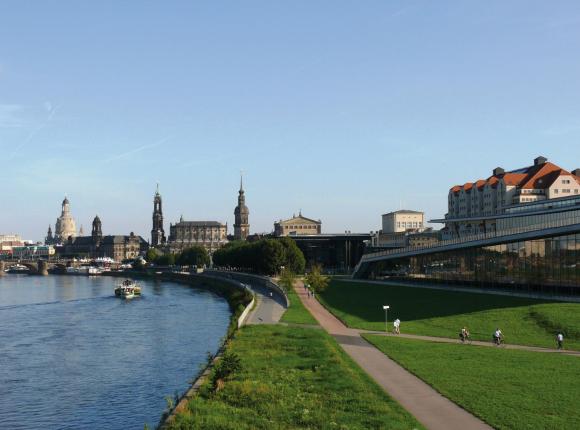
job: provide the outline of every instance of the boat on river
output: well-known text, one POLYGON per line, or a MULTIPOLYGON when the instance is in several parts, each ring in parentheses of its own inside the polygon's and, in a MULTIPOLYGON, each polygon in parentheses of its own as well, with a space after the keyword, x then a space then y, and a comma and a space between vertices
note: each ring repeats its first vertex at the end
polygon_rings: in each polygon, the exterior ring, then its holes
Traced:
POLYGON ((138 284, 131 280, 125 280, 115 288, 115 295, 122 298, 129 299, 141 295, 141 288, 138 284))
POLYGON ((26 265, 16 264, 5 270, 6 273, 19 274, 25 274, 29 273, 29 269, 26 265))

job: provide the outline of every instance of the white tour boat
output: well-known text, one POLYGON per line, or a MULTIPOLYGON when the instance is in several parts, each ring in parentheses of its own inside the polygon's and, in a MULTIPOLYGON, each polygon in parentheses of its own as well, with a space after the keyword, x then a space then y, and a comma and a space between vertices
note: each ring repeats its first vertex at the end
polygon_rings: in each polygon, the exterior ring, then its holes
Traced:
POLYGON ((128 299, 137 296, 141 296, 141 287, 137 285, 134 281, 129 280, 125 280, 115 288, 115 294, 116 296, 128 299))

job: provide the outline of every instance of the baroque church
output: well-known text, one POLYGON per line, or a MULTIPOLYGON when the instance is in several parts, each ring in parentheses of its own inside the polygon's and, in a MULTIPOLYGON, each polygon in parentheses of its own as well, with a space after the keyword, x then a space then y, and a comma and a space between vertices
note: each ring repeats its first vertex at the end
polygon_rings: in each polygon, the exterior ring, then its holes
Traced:
POLYGON ((77 237, 76 228, 76 223, 70 212, 70 203, 67 197, 65 197, 62 203, 61 216, 56 219, 54 235, 51 227, 49 224, 47 236, 45 240, 45 244, 50 245, 56 245, 61 244, 67 241, 69 237, 77 237))
POLYGON ((101 219, 96 215, 92 223, 92 229, 91 236, 85 236, 71 237, 66 241, 58 252, 63 256, 70 257, 80 257, 91 258, 108 257, 118 262, 137 258, 143 249, 143 240, 138 236, 131 232, 130 235, 111 235, 103 236, 101 219))
MULTIPOLYGON (((217 221, 185 221, 182 215, 178 223, 170 223, 170 231, 169 236, 166 240, 163 224, 162 200, 158 187, 153 200, 153 211, 151 237, 151 246, 175 253, 179 252, 194 245, 203 246, 210 254, 228 243, 227 225, 217 221)), ((241 179, 238 200, 238 204, 235 209, 234 238, 238 240, 245 240, 249 234, 249 210, 245 203, 245 195, 241 179)))

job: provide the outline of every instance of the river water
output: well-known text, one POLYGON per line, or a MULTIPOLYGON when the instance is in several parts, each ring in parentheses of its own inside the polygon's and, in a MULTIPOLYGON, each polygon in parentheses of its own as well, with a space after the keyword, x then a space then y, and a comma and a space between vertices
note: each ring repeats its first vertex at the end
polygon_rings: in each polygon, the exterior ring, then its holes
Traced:
POLYGON ((207 291, 169 282, 139 281, 144 295, 130 300, 115 298, 113 288, 120 280, 106 277, 55 276, 41 277, 10 274, 0 278, 0 429, 143 429, 145 423, 154 428, 166 406, 165 397, 184 392, 206 358, 208 351, 215 352, 226 331, 230 316, 228 304, 224 299, 207 291))

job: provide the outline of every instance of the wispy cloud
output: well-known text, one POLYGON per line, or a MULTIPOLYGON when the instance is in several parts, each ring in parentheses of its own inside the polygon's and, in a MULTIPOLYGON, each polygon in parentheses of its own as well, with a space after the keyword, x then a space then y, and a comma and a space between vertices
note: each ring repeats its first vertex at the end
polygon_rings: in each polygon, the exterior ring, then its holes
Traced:
POLYGON ((108 163, 119 160, 151 148, 157 147, 162 145, 172 138, 172 136, 167 136, 153 143, 144 145, 133 149, 129 151, 115 155, 109 158, 104 160, 103 163, 108 163))
POLYGON ((22 148, 31 143, 35 136, 50 123, 57 112, 59 110, 60 106, 53 107, 49 102, 46 102, 44 106, 48 114, 45 120, 32 130, 21 143, 17 145, 11 154, 8 158, 9 160, 13 159, 22 148))

